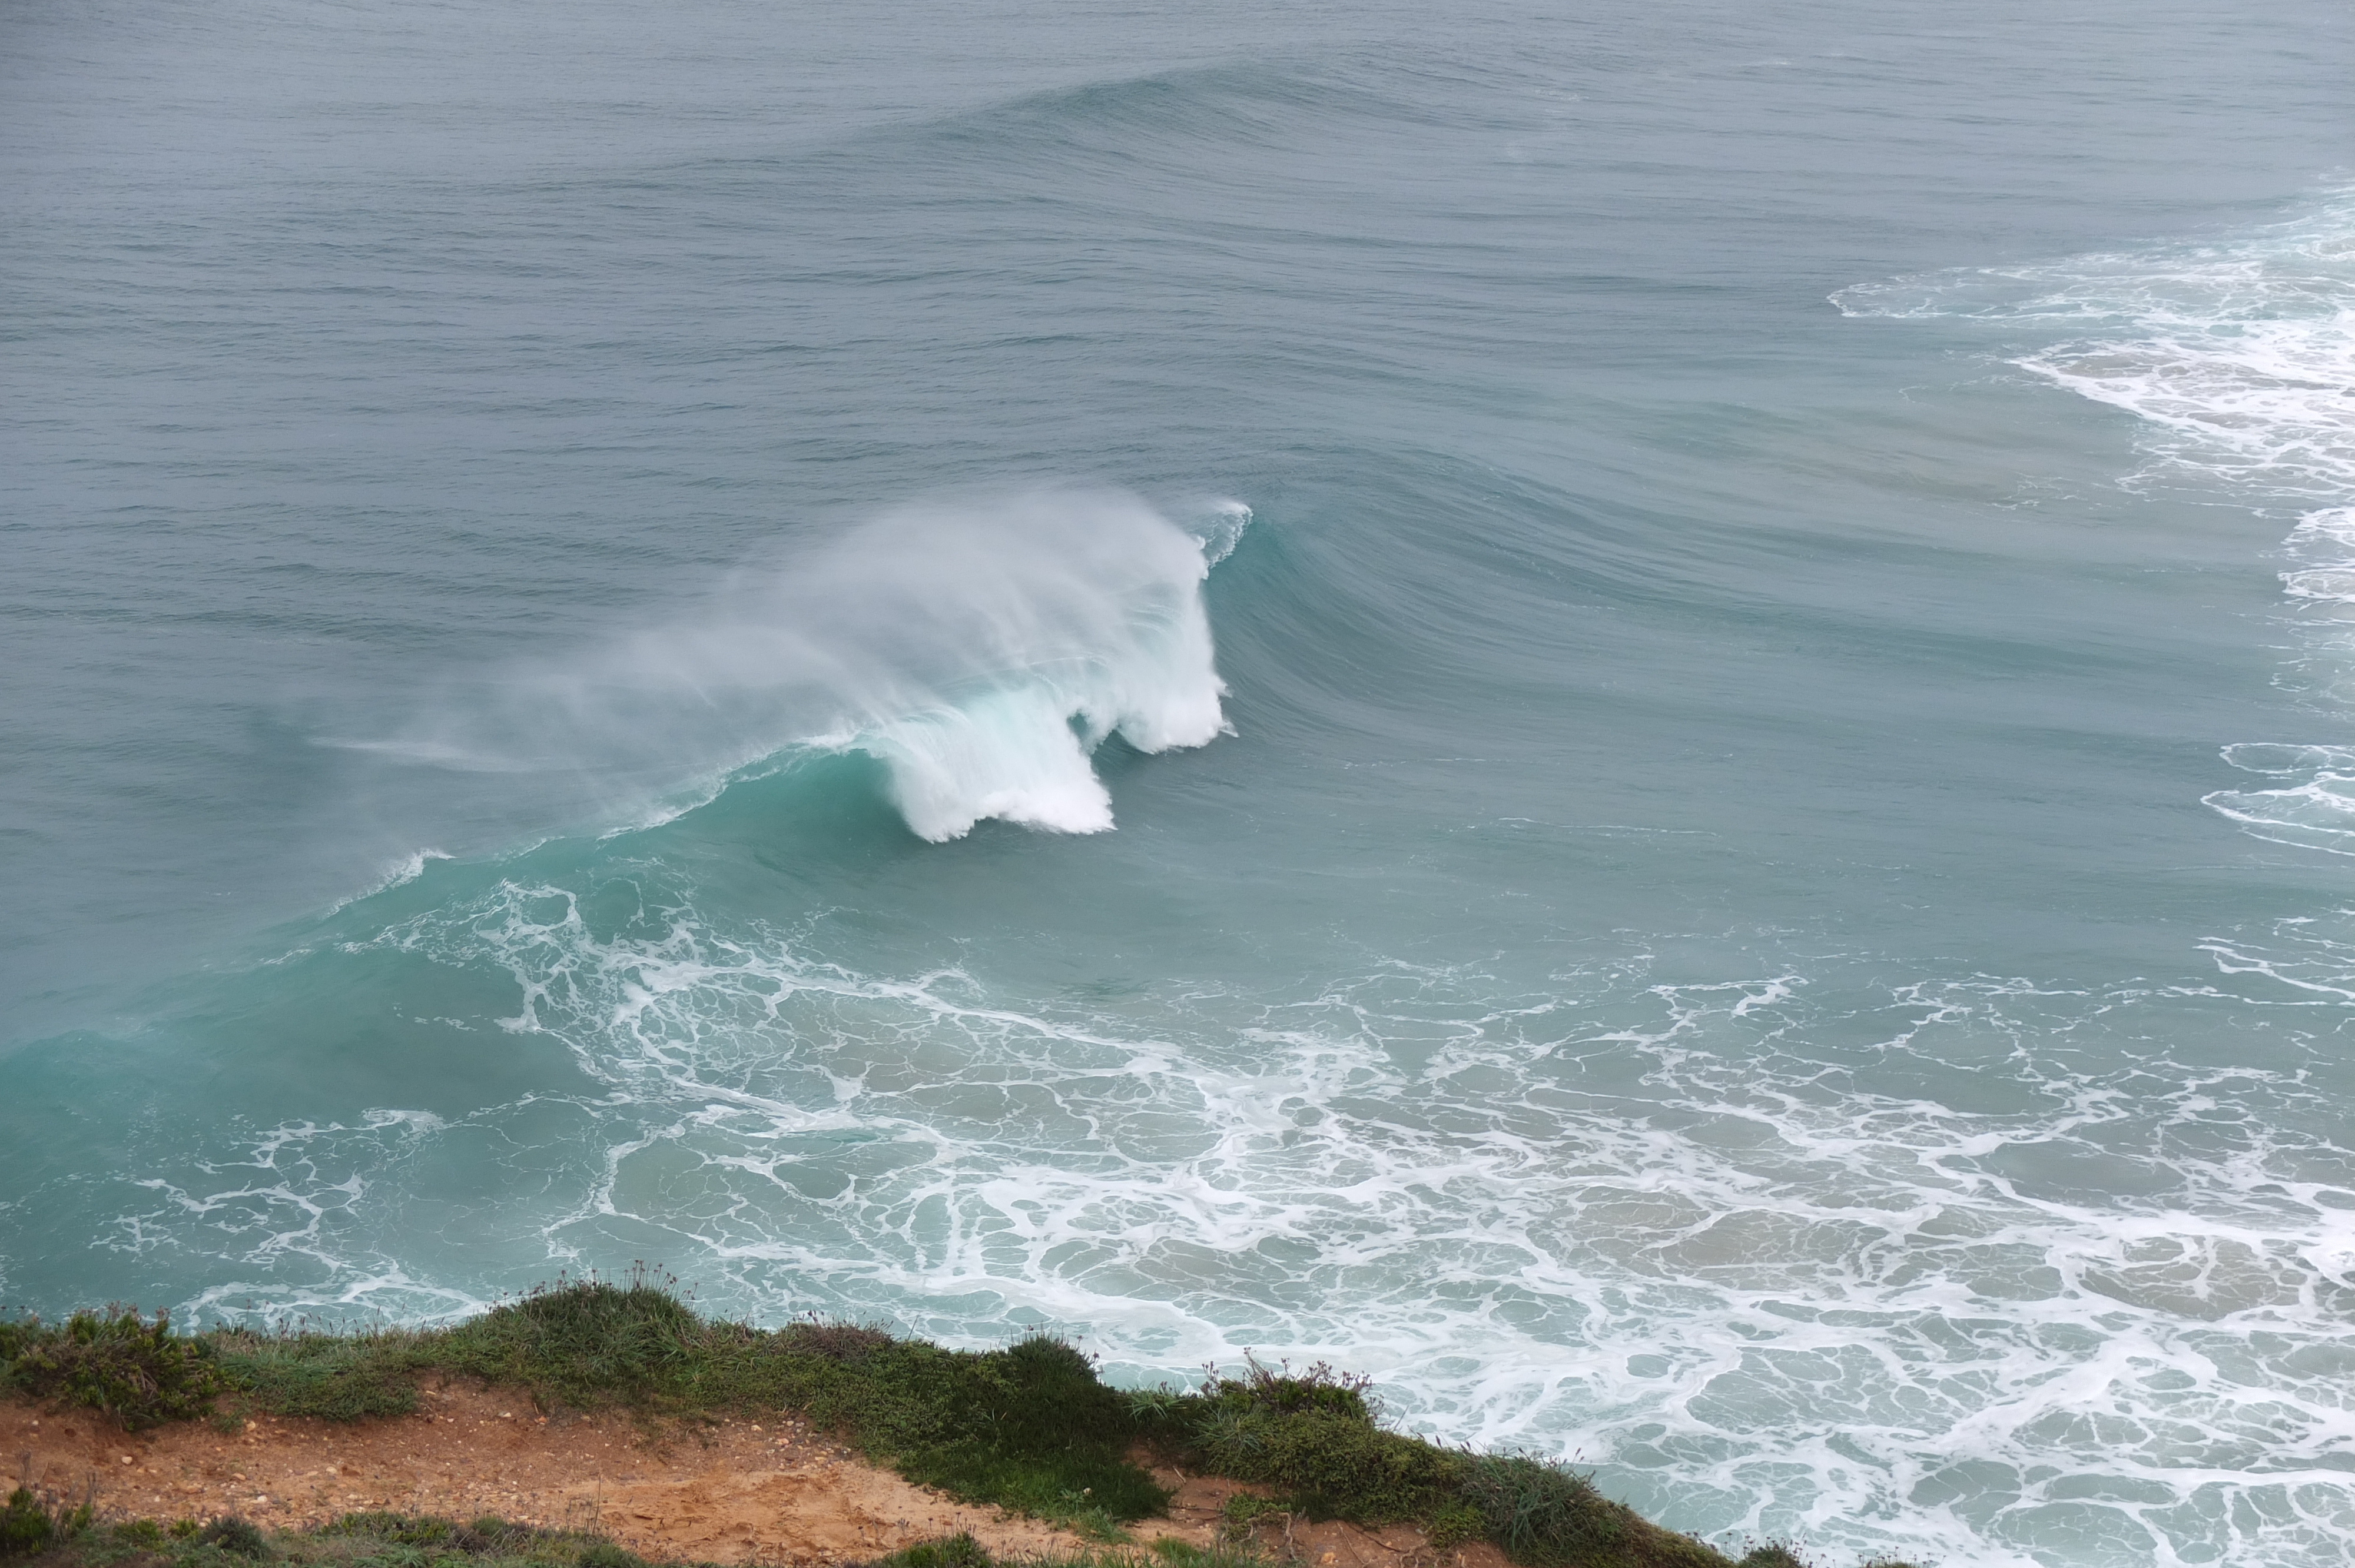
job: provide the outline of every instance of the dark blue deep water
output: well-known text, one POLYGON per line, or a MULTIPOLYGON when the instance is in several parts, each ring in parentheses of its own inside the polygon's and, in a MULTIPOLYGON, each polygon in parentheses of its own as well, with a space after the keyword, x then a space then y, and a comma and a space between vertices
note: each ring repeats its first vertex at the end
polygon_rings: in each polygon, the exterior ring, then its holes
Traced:
POLYGON ((432 1319, 573 1269, 663 1264, 730 1313, 847 1313, 970 1344, 1050 1324, 1140 1383, 1252 1351, 1370 1370, 1401 1423, 1449 1439, 1580 1457, 1613 1496, 1712 1539, 1792 1535, 1836 1565, 1883 1550, 1963 1568, 2337 1568, 2355 1548, 2355 55, 2340 5, 1806 2, 1263 5, 1000 0, 899 5, 0 2, 0 1306, 44 1310, 116 1298, 205 1316, 432 1319))

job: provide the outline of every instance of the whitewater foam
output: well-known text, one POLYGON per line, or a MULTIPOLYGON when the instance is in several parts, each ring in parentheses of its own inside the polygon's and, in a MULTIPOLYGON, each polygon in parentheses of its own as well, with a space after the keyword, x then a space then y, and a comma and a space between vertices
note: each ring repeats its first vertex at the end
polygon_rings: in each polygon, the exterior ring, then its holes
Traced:
POLYGON ((1861 1012, 1826 1012, 1810 996, 1870 994, 1836 964, 1701 985, 1663 982, 1642 958, 1563 972, 1523 993, 1491 974, 1386 963, 1292 999, 1212 994, 1013 1004, 957 969, 876 978, 823 960, 827 928, 727 934, 704 923, 677 875, 635 862, 578 887, 509 880, 350 944, 350 955, 512 978, 512 1035, 561 1046, 586 1083, 444 1119, 399 1112, 260 1131, 248 1156, 148 1179, 163 1203, 123 1219, 108 1245, 168 1247, 197 1230, 268 1287, 221 1286, 196 1306, 441 1316, 473 1304, 417 1285, 453 1275, 473 1233, 536 1234, 551 1264, 652 1254, 691 1265, 707 1298, 772 1319, 804 1310, 862 1312, 967 1343, 1024 1322, 1082 1331, 1126 1380, 1241 1354, 1338 1356, 1372 1372, 1409 1424, 1474 1443, 1585 1452, 1613 1492, 1726 1535, 1802 1535, 1817 1548, 1903 1549, 1975 1566, 2031 1563, 2063 1526, 2137 1546, 2083 1561, 2321 1563, 2355 1523, 2355 1413, 2332 1383, 2298 1372, 2346 1352, 2355 1291, 2355 1167, 2316 1127, 2337 1114, 2311 1076, 2329 1042, 2263 1064, 2153 1056, 2152 1012, 2311 1009, 2284 953, 2355 971, 2355 930, 2306 927, 2218 952, 2222 986, 2075 992, 1993 977, 1884 989, 1861 1012), (1865 1055, 2009 1086, 2009 1105, 1974 1109, 1854 1086, 1840 1038, 1873 1040, 1865 1055), (437 1193, 432 1171, 490 1160, 509 1173, 495 1205, 437 1193), (617 931, 591 912, 625 885, 630 906, 663 914, 617 931))

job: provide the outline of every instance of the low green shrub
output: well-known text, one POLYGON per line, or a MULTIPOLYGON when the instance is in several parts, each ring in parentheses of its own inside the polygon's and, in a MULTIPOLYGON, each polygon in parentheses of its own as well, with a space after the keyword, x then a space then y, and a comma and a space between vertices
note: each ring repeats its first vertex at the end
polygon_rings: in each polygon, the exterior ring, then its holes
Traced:
POLYGON ((8 1383, 33 1395, 100 1410, 132 1430, 208 1414, 214 1399, 229 1388, 217 1365, 217 1349, 211 1339, 172 1334, 167 1314, 159 1311, 151 1324, 133 1308, 110 1307, 102 1312, 80 1311, 56 1326, 30 1319, 0 1326, 0 1372, 8 1383))
POLYGON ((27 1555, 48 1547, 58 1530, 51 1513, 28 1488, 17 1487, 8 1496, 5 1509, 0 1509, 0 1558, 27 1555))
POLYGON ((231 1555, 258 1560, 270 1556, 269 1542, 259 1526, 240 1517, 230 1515, 214 1520, 200 1530, 195 1538, 197 1543, 211 1546, 231 1555))
POLYGON ((830 1370, 805 1406, 815 1416, 829 1413, 911 1479, 969 1500, 993 1502, 1101 1536, 1115 1533, 1118 1525, 1160 1512, 1167 1494, 1124 1454, 1134 1435, 1124 1400, 1100 1382, 1088 1358, 1060 1340, 1036 1337, 1000 1351, 966 1355, 910 1341, 873 1347, 854 1362, 822 1361, 830 1370))
POLYGON ((1268 1559, 1250 1551, 1198 1547, 1168 1537, 1156 1540, 1146 1554, 1131 1549, 1092 1550, 1074 1553, 1018 1558, 995 1556, 966 1533, 911 1546, 873 1561, 866 1568, 1273 1568, 1268 1559))
POLYGON ((1284 1489, 1296 1509, 1315 1520, 1337 1518, 1369 1525, 1430 1519, 1456 1497, 1465 1469, 1463 1456, 1382 1428, 1367 1397, 1367 1380, 1337 1373, 1322 1362, 1299 1375, 1249 1361, 1239 1376, 1210 1375, 1199 1392, 1146 1402, 1131 1398, 1132 1417, 1146 1414, 1155 1436, 1175 1443, 1199 1469, 1284 1489))
POLYGON ((1479 1455, 1440 1446, 1383 1427, 1362 1378, 1336 1373, 1322 1362, 1300 1373, 1249 1361, 1235 1376, 1212 1373, 1194 1393, 1165 1389, 1129 1397, 1132 1420, 1175 1460, 1199 1470, 1270 1485, 1284 1495, 1230 1507, 1230 1523, 1245 1527, 1259 1514, 1276 1509, 1372 1526, 1414 1521, 1442 1548, 1485 1537, 1531 1568, 1727 1568, 1723 1556, 1695 1540, 1658 1529, 1596 1491, 1588 1478, 1558 1463, 1516 1455, 1479 1455))
POLYGON ((1433 1548, 1444 1551, 1483 1537, 1487 1531, 1487 1520, 1477 1509, 1460 1499, 1443 1503, 1433 1513, 1425 1527, 1429 1542, 1433 1548))
POLYGON ((1293 1510, 1285 1499, 1270 1498, 1256 1494, 1240 1491, 1227 1498, 1220 1510, 1225 1523, 1235 1531, 1246 1531, 1263 1520, 1289 1513, 1293 1510))

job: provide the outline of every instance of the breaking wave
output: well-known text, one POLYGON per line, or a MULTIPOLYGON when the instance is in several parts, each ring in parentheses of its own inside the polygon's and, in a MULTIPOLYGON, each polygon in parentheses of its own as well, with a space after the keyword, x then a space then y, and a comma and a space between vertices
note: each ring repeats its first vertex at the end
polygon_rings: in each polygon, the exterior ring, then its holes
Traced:
POLYGON ((413 764, 511 779, 527 775, 591 799, 607 821, 641 828, 707 800, 732 780, 818 753, 863 752, 884 764, 890 795, 913 833, 935 842, 959 837, 986 818, 1068 833, 1111 830, 1113 805, 1091 758, 1113 736, 1143 753, 1203 746, 1227 729, 1202 585, 1212 564, 1232 548, 1251 513, 1238 502, 1209 505, 1191 532, 1127 493, 1073 488, 906 507, 876 518, 780 566, 747 569, 692 611, 591 649, 495 673, 466 695, 448 695, 397 738, 341 743, 413 764))

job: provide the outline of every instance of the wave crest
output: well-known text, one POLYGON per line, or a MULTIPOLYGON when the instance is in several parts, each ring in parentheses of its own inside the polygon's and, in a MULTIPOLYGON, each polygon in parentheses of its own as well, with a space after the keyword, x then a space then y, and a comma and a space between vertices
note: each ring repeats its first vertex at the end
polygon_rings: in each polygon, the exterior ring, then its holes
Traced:
POLYGON ((863 751, 885 764, 890 796, 913 832, 934 842, 958 837, 990 817, 1070 833, 1111 829, 1112 804, 1091 755, 1114 734, 1145 753, 1202 746, 1228 729, 1201 585, 1251 515, 1239 503, 1218 503, 1191 533, 1134 494, 1105 489, 1064 488, 910 506, 875 518, 778 567, 745 571, 691 614, 643 629, 583 655, 537 662, 492 680, 488 695, 444 703, 421 732, 366 747, 434 766, 487 774, 531 773, 588 790, 607 813, 641 827, 712 798, 730 779, 810 753, 863 751))

